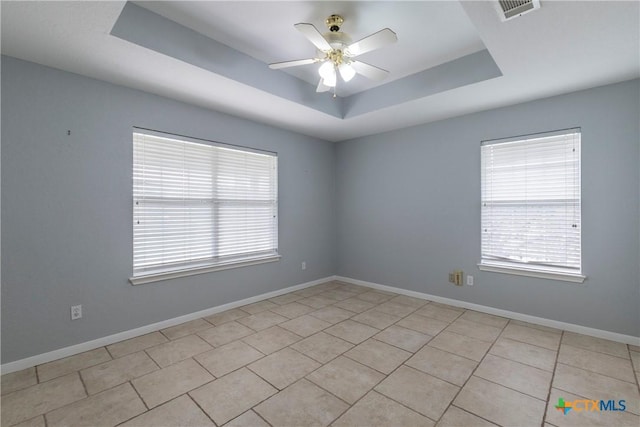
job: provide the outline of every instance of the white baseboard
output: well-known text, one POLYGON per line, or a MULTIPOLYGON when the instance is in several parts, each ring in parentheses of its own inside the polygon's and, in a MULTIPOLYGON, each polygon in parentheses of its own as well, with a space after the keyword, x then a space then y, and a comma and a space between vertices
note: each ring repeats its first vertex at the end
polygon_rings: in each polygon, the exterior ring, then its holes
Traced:
POLYGON ((334 280, 391 292, 459 307, 540 325, 596 337, 633 345, 640 346, 640 337, 622 334, 553 320, 472 303, 370 282, 339 276, 330 276, 323 278, 244 299, 155 323, 71 346, 0 365, 0 373, 6 374, 84 352, 163 329, 220 312, 274 297, 334 280))
POLYGON ((294 291, 335 280, 335 276, 327 277, 277 290, 248 298, 177 317, 93 340, 55 350, 4 364, 0 365, 0 373, 6 374, 84 352, 163 329, 189 321, 204 317, 234 308, 271 298, 294 291))
POLYGON ((640 337, 622 334, 583 326, 539 317, 524 314, 482 305, 462 301, 399 288, 340 276, 335 276, 334 280, 391 292, 450 305, 517 320, 591 336, 632 345, 640 346, 640 337))

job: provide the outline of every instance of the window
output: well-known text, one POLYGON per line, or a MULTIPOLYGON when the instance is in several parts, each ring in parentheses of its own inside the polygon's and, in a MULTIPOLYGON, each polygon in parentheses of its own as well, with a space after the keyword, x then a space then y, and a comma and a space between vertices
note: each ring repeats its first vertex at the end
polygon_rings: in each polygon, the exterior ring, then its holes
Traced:
POLYGON ((243 265, 272 261, 278 259, 277 182, 277 155, 168 135, 151 133, 133 133, 133 277, 129 280, 135 284, 243 265))
POLYGON ((581 194, 580 171, 580 129, 572 129, 559 132, 540 134, 524 137, 482 142, 481 150, 481 258, 480 269, 579 282, 583 281, 581 265, 581 194))

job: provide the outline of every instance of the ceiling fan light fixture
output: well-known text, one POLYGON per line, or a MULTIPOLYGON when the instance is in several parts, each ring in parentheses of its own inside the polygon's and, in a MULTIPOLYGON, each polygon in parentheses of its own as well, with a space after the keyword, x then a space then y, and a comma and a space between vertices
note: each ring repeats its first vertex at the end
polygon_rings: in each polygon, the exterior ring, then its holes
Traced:
POLYGON ((329 87, 335 87, 337 82, 337 76, 334 68, 332 68, 330 73, 326 76, 322 76, 324 84, 329 87))
POLYGON ((338 69, 342 78, 345 82, 348 82, 355 76, 356 72, 351 65, 346 63, 342 63, 339 67, 338 69))
POLYGON ((320 66, 318 71, 320 76, 325 79, 329 78, 331 75, 335 75, 334 64, 330 61, 326 61, 320 66))

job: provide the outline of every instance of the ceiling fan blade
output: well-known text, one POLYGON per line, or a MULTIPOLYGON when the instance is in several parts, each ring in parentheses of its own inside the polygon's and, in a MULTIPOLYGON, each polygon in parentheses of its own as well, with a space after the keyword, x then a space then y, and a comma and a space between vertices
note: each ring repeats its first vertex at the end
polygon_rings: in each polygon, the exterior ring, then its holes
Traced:
POLYGON ((330 51, 332 49, 330 45, 318 30, 312 24, 306 23, 298 23, 293 26, 300 31, 304 36, 320 50, 324 52, 330 51))
POLYGON ((354 57, 373 50, 395 43, 397 40, 397 35, 392 31, 388 27, 349 45, 346 49, 347 56, 354 57))
POLYGON ((360 61, 351 61, 351 65, 354 70, 358 73, 372 80, 379 81, 385 79, 389 73, 388 71, 360 61))
POLYGON ((324 83, 324 79, 321 78, 319 81, 316 91, 317 92, 326 92, 330 90, 330 87, 325 85, 324 83))
POLYGON ((295 60, 290 61, 280 62, 269 64, 269 68, 274 69, 278 69, 297 66, 305 65, 314 63, 318 61, 318 59, 314 58, 309 59, 295 60))

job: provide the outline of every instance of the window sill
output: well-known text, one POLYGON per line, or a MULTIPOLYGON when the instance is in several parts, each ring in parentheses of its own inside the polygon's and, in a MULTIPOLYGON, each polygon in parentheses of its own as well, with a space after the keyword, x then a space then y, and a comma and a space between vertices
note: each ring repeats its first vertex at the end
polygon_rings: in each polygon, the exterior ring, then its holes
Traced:
POLYGON ((230 269, 279 261, 281 257, 280 255, 271 255, 267 257, 255 258, 243 261, 236 261, 220 264, 191 268, 182 270, 154 273, 136 276, 129 278, 129 282, 133 285, 137 285, 189 276, 230 269))
POLYGON ((586 278, 586 276, 580 274, 564 272, 559 272, 543 271, 518 267, 483 263, 479 263, 478 266, 480 270, 485 271, 508 274, 532 277, 577 283, 583 283, 586 278))

